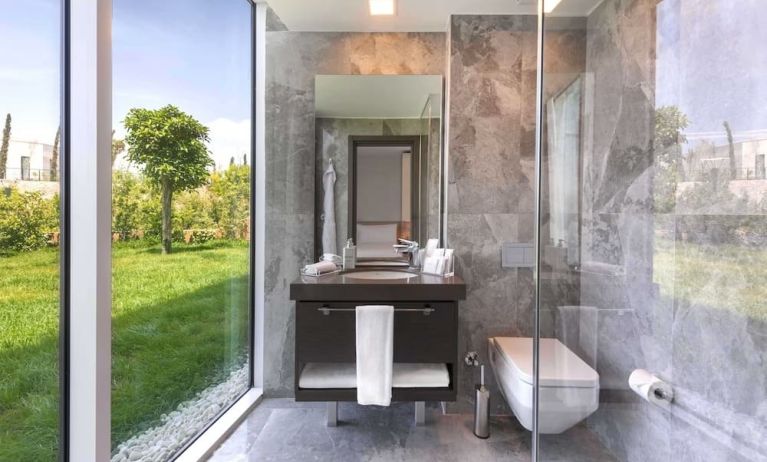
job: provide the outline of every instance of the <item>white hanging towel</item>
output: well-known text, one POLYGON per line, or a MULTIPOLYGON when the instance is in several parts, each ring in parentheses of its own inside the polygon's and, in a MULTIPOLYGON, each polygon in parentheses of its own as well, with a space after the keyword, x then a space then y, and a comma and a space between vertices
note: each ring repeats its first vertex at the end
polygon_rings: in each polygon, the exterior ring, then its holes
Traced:
POLYGON ((393 346, 393 326, 394 306, 369 305, 356 307, 356 368, 357 402, 362 405, 372 405, 389 406, 391 402, 392 390, 393 346))
POLYGON ((322 253, 337 254, 336 233, 336 228, 334 202, 334 185, 336 181, 336 174, 332 160, 323 175, 323 188, 324 192, 323 209, 322 248, 322 253))

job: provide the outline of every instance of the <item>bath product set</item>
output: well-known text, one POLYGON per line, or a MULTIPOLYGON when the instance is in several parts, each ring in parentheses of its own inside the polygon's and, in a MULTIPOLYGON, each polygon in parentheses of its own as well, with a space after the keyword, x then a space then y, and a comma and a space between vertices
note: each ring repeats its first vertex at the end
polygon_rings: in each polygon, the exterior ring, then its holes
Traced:
POLYGON ((441 276, 452 276, 454 273, 454 249, 438 248, 439 239, 429 239, 426 248, 421 250, 421 254, 419 258, 422 263, 422 273, 431 274, 441 276))

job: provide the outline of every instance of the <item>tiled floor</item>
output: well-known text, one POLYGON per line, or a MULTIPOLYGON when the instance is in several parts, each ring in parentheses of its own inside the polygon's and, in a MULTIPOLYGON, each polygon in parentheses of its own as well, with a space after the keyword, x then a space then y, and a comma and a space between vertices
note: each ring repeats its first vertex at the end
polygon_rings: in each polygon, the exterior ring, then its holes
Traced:
MULTIPOLYGON (((385 462, 408 461, 531 461, 530 433, 524 430, 513 417, 495 417, 491 419, 491 437, 486 440, 476 438, 471 431, 472 417, 468 415, 443 415, 434 404, 427 408, 427 426, 416 427, 413 422, 414 412, 413 403, 397 403, 388 408, 365 407, 350 403, 341 403, 339 410, 339 427, 331 428, 325 426, 325 403, 297 403, 290 399, 270 399, 263 401, 209 460, 217 462, 269 461, 376 461, 385 462)), ((543 437, 542 445, 546 448, 546 461, 596 462, 615 460, 598 442, 592 433, 582 427, 576 427, 563 434, 543 437)))

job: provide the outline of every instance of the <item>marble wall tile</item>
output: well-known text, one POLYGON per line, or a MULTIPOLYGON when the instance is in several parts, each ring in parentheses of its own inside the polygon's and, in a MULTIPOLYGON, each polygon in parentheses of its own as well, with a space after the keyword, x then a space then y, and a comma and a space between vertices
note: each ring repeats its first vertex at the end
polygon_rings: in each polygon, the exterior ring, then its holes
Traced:
POLYGON ((586 109, 591 127, 583 157, 583 175, 581 209, 581 254, 584 267, 599 265, 600 270, 581 272, 579 280, 580 304, 594 306, 598 310, 596 369, 599 373, 603 398, 600 410, 587 420, 589 427, 596 431, 603 443, 622 460, 667 460, 670 455, 669 432, 672 426, 668 413, 650 406, 628 393, 627 379, 633 368, 646 368, 662 375, 670 370, 670 317, 658 317, 660 301, 652 279, 654 220, 652 212, 652 145, 654 134, 654 79, 651 70, 654 63, 655 25, 653 16, 646 13, 656 2, 643 0, 630 2, 606 1, 588 18, 586 48, 586 109), (604 396, 621 396, 625 402, 614 404, 605 401, 604 396))
POLYGON ((270 396, 292 396, 294 377, 294 310, 289 298, 289 285, 298 275, 299 268, 314 259, 315 245, 315 140, 314 79, 316 74, 417 74, 442 75, 445 67, 445 33, 320 33, 287 31, 277 18, 271 18, 266 36, 266 184, 267 229, 266 242, 265 391, 270 396))
MULTIPOLYGON (((487 363, 487 338, 496 335, 532 336, 533 296, 532 272, 527 269, 505 269, 501 267, 501 247, 504 242, 521 242, 520 234, 530 239, 533 232, 519 229, 533 225, 531 221, 520 218, 520 213, 532 210, 531 185, 522 170, 522 107, 535 104, 535 87, 523 86, 523 63, 535 62, 535 42, 523 39, 527 35, 535 35, 535 18, 519 16, 452 16, 449 33, 450 74, 449 127, 449 172, 447 237, 449 246, 456 249, 457 269, 467 284, 467 300, 461 304, 459 352, 478 351, 483 362, 487 363)), ((461 413, 471 408, 473 384, 479 379, 477 371, 463 367, 459 372, 459 402, 450 409, 461 413)), ((492 412, 509 413, 491 374, 486 374, 492 395, 492 412)))
MULTIPOLYGON (((501 268, 501 247, 504 242, 532 242, 534 226, 535 159, 536 30, 536 18, 532 16, 461 16, 452 16, 450 27, 450 61, 448 221, 447 240, 458 256, 458 270, 467 283, 468 293, 466 302, 461 305, 461 332, 459 348, 461 352, 476 350, 486 362, 487 338, 491 336, 532 336, 534 280, 531 270, 501 268)), ((583 20, 572 20, 582 26, 574 31, 566 28, 552 35, 558 39, 546 48, 553 57, 551 68, 563 73, 582 72, 585 60, 583 20), (580 40, 580 46, 571 45, 570 40, 580 40)), ((462 370, 459 379, 459 403, 451 409, 466 411, 472 399, 471 391, 477 378, 473 370, 462 370)), ((488 380, 493 397, 493 412, 509 413, 494 380, 491 376, 488 380)), ((554 287, 554 281, 547 280, 547 287, 554 287)), ((561 89, 551 84, 551 93, 561 89)), ((548 316, 548 324, 553 324, 553 317, 548 316)))

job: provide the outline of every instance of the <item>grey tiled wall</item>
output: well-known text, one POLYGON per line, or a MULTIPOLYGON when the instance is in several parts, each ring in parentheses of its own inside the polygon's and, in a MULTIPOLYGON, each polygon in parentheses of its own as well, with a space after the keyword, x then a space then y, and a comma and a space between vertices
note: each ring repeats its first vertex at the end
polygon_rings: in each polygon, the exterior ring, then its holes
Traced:
MULTIPOLYGON (((315 140, 314 77, 318 74, 443 74, 445 59, 445 33, 318 33, 269 30, 266 39, 266 113, 267 199, 265 345, 264 369, 266 393, 271 396, 292 396, 294 371, 294 321, 293 304, 289 299, 289 284, 297 278, 299 268, 314 259, 315 195, 315 140)), ((284 29, 276 18, 271 19, 276 29, 284 29)))

